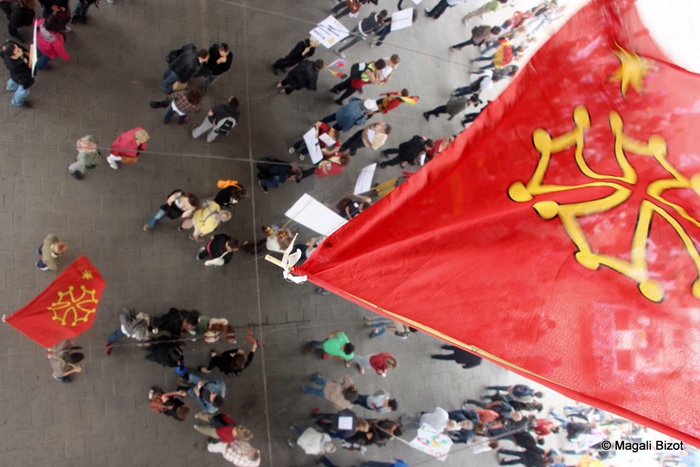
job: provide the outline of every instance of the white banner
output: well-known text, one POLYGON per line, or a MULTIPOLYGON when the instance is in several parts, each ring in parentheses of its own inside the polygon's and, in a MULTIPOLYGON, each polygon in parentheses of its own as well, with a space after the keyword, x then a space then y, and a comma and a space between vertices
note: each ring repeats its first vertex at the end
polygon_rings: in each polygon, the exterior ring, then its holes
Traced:
POLYGON ((317 25, 318 26, 309 32, 312 37, 318 40, 321 44, 327 48, 330 48, 345 38, 349 36, 349 30, 336 19, 332 16, 329 16, 317 25))
POLYGON ((328 236, 348 221, 326 206, 309 195, 305 194, 284 214, 289 218, 306 227, 324 236, 328 236))

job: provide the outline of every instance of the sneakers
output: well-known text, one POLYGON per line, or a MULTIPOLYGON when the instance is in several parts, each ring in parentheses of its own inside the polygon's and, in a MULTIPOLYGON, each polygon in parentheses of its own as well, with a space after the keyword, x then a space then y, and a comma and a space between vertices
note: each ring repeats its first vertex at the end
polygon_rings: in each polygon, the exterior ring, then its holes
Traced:
POLYGON ((197 252, 196 257, 197 260, 201 260, 199 256, 206 248, 204 247, 200 247, 197 252))
POLYGON ((107 159, 107 161, 109 165, 112 169, 117 170, 119 169, 119 166, 116 161, 112 161, 114 160, 107 159))
POLYGON ((110 356, 112 352, 111 344, 108 342, 106 343, 105 344, 105 350, 106 356, 110 356))
POLYGON ((309 344, 308 343, 304 345, 303 349, 303 353, 304 355, 308 355, 311 351, 312 350, 309 344))
POLYGON ((359 370, 360 374, 364 374, 365 372, 365 368, 361 365, 358 362, 357 366, 358 370, 359 370))
POLYGON ((79 171, 71 172, 70 169, 67 169, 68 173, 74 178, 77 180, 82 180, 83 178, 83 174, 80 172, 79 171))
POLYGON ((386 332, 386 329, 384 328, 377 328, 372 331, 369 336, 371 338, 375 338, 383 336, 386 332))
POLYGON ((35 263, 37 267, 38 268, 43 271, 45 271, 49 270, 48 266, 46 266, 42 261, 38 261, 35 263))
POLYGON ((329 291, 325 289, 318 287, 315 290, 315 292, 325 296, 327 296, 329 295, 329 291))
POLYGON ((145 232, 147 232, 151 229, 148 226, 148 224, 144 224, 142 230, 145 232))
POLYGON ((263 185, 262 180, 259 180, 258 183, 262 191, 267 194, 268 192, 268 188, 263 185))
POLYGON ((297 150, 293 147, 295 146, 291 146, 288 150, 288 152, 290 155, 295 153, 296 151, 297 150))
POLYGON ((399 332, 397 331, 393 333, 395 336, 401 339, 407 339, 409 335, 409 332, 399 332))
POLYGON ((212 349, 210 352, 210 357, 213 358, 217 356, 219 354, 214 350, 212 349))
POLYGON ((195 418, 200 420, 207 421, 209 420, 209 418, 206 413, 202 412, 197 412, 199 413, 195 414, 195 418))
POLYGON ((424 112, 423 114, 423 118, 424 117, 426 121, 429 121, 430 115, 429 116, 428 112, 424 112))

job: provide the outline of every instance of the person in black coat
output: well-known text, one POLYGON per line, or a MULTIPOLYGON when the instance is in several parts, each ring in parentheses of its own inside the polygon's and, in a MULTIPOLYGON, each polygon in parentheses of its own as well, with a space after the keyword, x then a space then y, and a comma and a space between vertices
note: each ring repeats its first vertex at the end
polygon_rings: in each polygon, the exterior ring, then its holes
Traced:
POLYGON ((177 50, 171 51, 165 59, 169 64, 163 75, 163 81, 161 85, 162 92, 171 93, 173 90, 173 84, 177 81, 183 83, 187 82, 199 72, 204 63, 208 61, 209 57, 209 53, 206 49, 202 49, 198 52, 194 44, 188 44, 177 50))
POLYGON ((0 9, 6 13, 8 21, 8 32, 11 37, 21 40, 20 36, 18 34, 18 29, 21 27, 30 26, 35 18, 35 13, 34 9, 36 5, 36 0, 10 0, 12 1, 0 3, 0 9))
POLYGON ((205 78, 201 86, 201 91, 206 92, 209 86, 215 82, 222 74, 228 71, 231 67, 233 59, 233 55, 228 44, 222 42, 221 44, 213 44, 209 50, 209 57, 207 61, 201 68, 201 73, 205 78))
POLYGON ((16 107, 29 107, 29 105, 25 100, 30 91, 28 90, 34 83, 29 62, 29 54, 27 50, 12 41, 7 41, 0 49, 0 56, 3 58, 4 64, 10 73, 10 79, 7 83, 6 88, 7 91, 15 91, 10 103, 16 107))
POLYGON ((280 90, 280 94, 290 94, 294 91, 306 88, 313 91, 317 89, 318 74, 325 67, 323 60, 320 59, 313 62, 309 60, 304 60, 288 73, 287 77, 283 80, 274 86, 280 90))
POLYGON ((279 59, 272 65, 273 71, 276 76, 279 70, 286 74, 286 68, 293 67, 305 59, 307 59, 314 55, 316 47, 319 45, 318 41, 312 38, 299 41, 287 56, 279 59))
POLYGON ((448 355, 442 354, 431 355, 431 359, 444 360, 453 360, 457 363, 462 365, 464 369, 472 368, 481 364, 482 358, 455 346, 449 345, 442 345, 441 348, 445 350, 450 350, 454 353, 448 355))
POLYGON ((417 165, 419 156, 424 153, 433 148, 435 143, 432 139, 427 139, 416 134, 411 140, 400 144, 398 148, 393 148, 385 150, 381 153, 387 158, 391 154, 397 154, 397 156, 392 159, 380 163, 378 167, 383 168, 399 164, 402 168, 406 166, 406 164, 417 165))
POLYGON ((257 177, 259 180, 259 185, 266 194, 269 188, 277 188, 281 183, 285 183, 287 180, 294 179, 298 184, 301 180, 302 172, 300 168, 287 162, 271 157, 267 157, 257 164, 258 172, 257 177))
POLYGON ((204 262, 206 266, 222 266, 229 263, 234 253, 238 251, 239 247, 239 243, 237 240, 226 234, 217 234, 210 239, 206 246, 200 248, 197 254, 197 260, 203 260, 207 258, 212 258, 204 262))

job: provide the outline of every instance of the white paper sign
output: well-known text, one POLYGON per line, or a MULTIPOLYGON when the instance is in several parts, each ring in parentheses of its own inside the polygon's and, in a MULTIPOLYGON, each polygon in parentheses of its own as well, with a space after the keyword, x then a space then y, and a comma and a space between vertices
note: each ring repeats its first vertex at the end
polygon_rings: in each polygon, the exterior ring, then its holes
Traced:
POLYGON ((449 437, 443 433, 438 432, 433 428, 427 424, 423 423, 419 429, 416 437, 409 443, 411 447, 435 457, 439 460, 445 461, 453 443, 449 437))
POLYGON ((332 137, 325 133, 324 133, 319 136, 320 141, 324 143, 327 147, 331 147, 335 145, 337 143, 336 142, 332 137))
POLYGON ((358 177, 354 190, 355 195, 367 192, 371 190, 373 178, 377 165, 377 162, 363 168, 358 177))
POLYGON ((353 427, 353 417, 341 416, 338 419, 338 429, 341 430, 351 430, 353 427))
POLYGON ((316 131, 315 127, 313 127, 303 135, 303 139, 305 143, 309 153, 312 163, 316 164, 323 159, 323 155, 320 148, 318 139, 316 137, 316 131))
POLYGON ((348 221, 326 206, 307 194, 305 194, 284 214, 289 218, 306 227, 322 235, 327 236, 331 234, 343 225, 348 221))
POLYGON ((391 33, 392 32, 407 28, 411 26, 413 22, 413 8, 409 8, 392 13, 391 29, 391 33))
POLYGON ((309 32, 310 36, 316 39, 326 48, 330 48, 345 38, 349 36, 349 30, 336 19, 332 16, 329 16, 317 25, 318 26, 309 32))

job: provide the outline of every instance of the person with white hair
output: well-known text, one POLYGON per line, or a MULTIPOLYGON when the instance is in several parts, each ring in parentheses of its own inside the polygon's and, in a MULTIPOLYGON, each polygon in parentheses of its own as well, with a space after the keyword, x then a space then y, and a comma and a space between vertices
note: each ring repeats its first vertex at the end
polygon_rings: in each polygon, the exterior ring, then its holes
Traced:
POLYGON ((292 448, 297 446, 304 450, 307 455, 320 456, 324 455, 326 453, 333 453, 336 449, 329 434, 320 432, 311 427, 310 427, 303 431, 294 425, 289 426, 299 435, 297 438, 291 437, 288 439, 288 443, 292 448))

